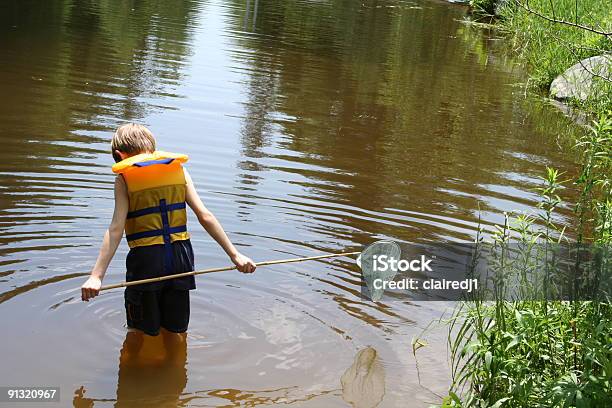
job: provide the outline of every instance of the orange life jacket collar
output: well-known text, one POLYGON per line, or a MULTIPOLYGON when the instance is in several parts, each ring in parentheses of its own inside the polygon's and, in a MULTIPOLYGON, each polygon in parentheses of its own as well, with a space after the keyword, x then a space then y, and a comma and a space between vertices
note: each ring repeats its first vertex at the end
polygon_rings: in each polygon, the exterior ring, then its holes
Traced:
POLYGON ((180 154, 161 151, 156 151, 152 153, 143 153, 129 157, 117 163, 112 166, 112 172, 119 174, 124 173, 135 166, 139 167, 146 163, 154 164, 161 163, 168 163, 175 160, 181 163, 184 163, 188 161, 188 156, 184 154, 180 154))

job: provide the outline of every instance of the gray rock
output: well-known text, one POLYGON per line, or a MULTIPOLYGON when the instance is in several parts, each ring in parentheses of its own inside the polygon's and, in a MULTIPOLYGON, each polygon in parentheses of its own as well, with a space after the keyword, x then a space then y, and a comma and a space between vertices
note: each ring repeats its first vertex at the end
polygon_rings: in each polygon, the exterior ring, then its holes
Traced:
POLYGON ((552 97, 561 100, 571 98, 579 99, 585 101, 595 90, 593 84, 593 80, 596 75, 612 80, 612 55, 604 55, 587 58, 572 66, 554 80, 550 86, 550 93, 552 97))

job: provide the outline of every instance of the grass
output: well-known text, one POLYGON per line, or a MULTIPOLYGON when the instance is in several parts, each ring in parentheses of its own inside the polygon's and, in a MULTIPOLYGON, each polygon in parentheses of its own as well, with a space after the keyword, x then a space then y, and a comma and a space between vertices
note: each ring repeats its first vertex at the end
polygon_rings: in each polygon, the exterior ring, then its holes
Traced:
MULTIPOLYGON (((534 300, 508 301, 507 294, 496 291, 495 301, 484 301, 482 296, 460 303, 449 322, 449 344, 453 373, 453 383, 441 407, 609 407, 612 394, 612 304, 609 297, 596 297, 589 301, 560 301, 534 300)), ((554 282, 560 266, 550 255, 557 244, 564 241, 564 231, 555 226, 552 215, 561 201, 556 193, 562 184, 559 173, 549 168, 539 191, 541 213, 508 217, 489 243, 494 250, 492 268, 496 270, 495 277, 521 283, 523 300, 539 291, 551 289, 545 285, 537 286, 525 284, 524 276, 546 276, 545 282, 554 282), (540 227, 535 227, 537 218, 543 221, 540 227), (545 250, 533 253, 536 246, 545 250)), ((608 114, 600 117, 587 134, 575 144, 582 152, 582 170, 576 182, 582 192, 576 204, 578 244, 596 245, 610 251, 612 243, 612 116, 608 114)), ((597 273, 587 278, 609 280, 612 259, 604 258, 597 273)), ((485 243, 478 237, 476 241, 480 246, 485 243)), ((578 284, 585 283, 582 275, 578 284)))
MULTIPOLYGON (((588 301, 507 300, 503 293, 498 293, 495 301, 485 301, 480 296, 459 304, 450 320, 448 341, 453 369, 453 381, 442 407, 601 407, 610 405, 612 397, 612 304, 609 296, 588 301)), ((506 33, 511 50, 528 68, 530 89, 547 93, 551 81, 583 58, 608 53, 612 50, 611 37, 573 26, 548 21, 525 9, 521 4, 547 17, 562 20, 608 32, 612 30, 612 9, 602 0, 523 0, 509 0, 496 10, 496 0, 470 0, 476 14, 498 14, 497 27, 506 33)), ((574 183, 581 193, 575 204, 576 220, 576 245, 599 245, 609 251, 612 245, 612 90, 609 82, 595 78, 596 91, 585 101, 573 100, 569 102, 596 118, 587 132, 574 143, 580 156, 581 171, 574 183)), ((562 183, 556 170, 549 168, 539 192, 541 198, 540 213, 509 216, 489 243, 477 238, 477 245, 489 245, 495 255, 492 264, 498 278, 520 282, 527 276, 546 277, 542 282, 552 282, 559 269, 559 265, 548 261, 548 251, 565 238, 563 232, 554 225, 552 215, 560 201, 556 193, 562 183), (536 244, 546 249, 535 254, 531 251, 536 244)), ((548 285, 521 285, 523 300, 541 290, 550 290, 548 285)), ((605 258, 600 270, 609 275, 611 269, 610 260, 605 258)))
MULTIPOLYGON (((536 89, 547 91, 551 82, 568 68, 585 58, 612 52, 612 37, 575 27, 548 21, 526 10, 521 4, 544 16, 593 28, 599 31, 612 32, 612 8, 603 0, 519 0, 509 0, 498 8, 499 14, 498 27, 507 33, 508 42, 514 53, 527 65, 529 73, 529 85, 536 89)), ((586 101, 569 101, 573 104, 594 115, 600 114, 612 110, 612 87, 609 82, 595 77, 595 93, 586 101)), ((494 14, 496 0, 471 0, 470 2, 477 14, 494 14)))
POLYGON ((497 302, 492 305, 481 303, 466 304, 456 312, 453 322, 458 326, 453 329, 461 335, 451 339, 453 363, 456 381, 442 407, 603 407, 608 405, 612 389, 610 382, 612 377, 611 346, 612 305, 608 302, 497 302))

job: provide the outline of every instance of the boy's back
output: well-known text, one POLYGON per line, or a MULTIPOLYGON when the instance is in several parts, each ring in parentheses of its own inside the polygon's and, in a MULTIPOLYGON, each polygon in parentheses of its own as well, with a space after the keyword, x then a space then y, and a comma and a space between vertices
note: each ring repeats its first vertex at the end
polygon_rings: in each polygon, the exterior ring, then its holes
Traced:
MULTIPOLYGON (((87 301, 97 295, 107 268, 125 231, 130 250, 126 260, 127 280, 131 281, 185 272, 194 271, 194 256, 187 228, 187 205, 194 211, 200 223, 220 245, 241 272, 249 273, 255 271, 255 263, 237 251, 212 213, 205 208, 187 172, 181 165, 189 160, 186 155, 156 151, 154 137, 144 126, 129 124, 119 128, 115 134, 111 144, 113 156, 117 162, 112 169, 118 175, 115 182, 115 209, 111 223, 105 235, 98 259, 89 278, 82 287, 82 299, 87 301)), ((163 329, 165 334, 186 332, 189 321, 189 290, 195 289, 195 278, 191 276, 127 287, 125 291, 126 324, 137 333, 155 336, 163 329)))

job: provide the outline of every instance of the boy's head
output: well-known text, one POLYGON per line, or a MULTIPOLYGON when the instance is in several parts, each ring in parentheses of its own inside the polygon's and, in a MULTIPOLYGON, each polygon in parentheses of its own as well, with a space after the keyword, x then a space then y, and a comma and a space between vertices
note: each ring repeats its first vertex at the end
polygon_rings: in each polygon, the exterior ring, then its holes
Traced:
POLYGON ((111 149, 114 160, 118 162, 128 157, 143 153, 153 153, 156 148, 156 142, 152 133, 144 126, 132 123, 131 123, 120 126, 116 131, 111 142, 111 149))

